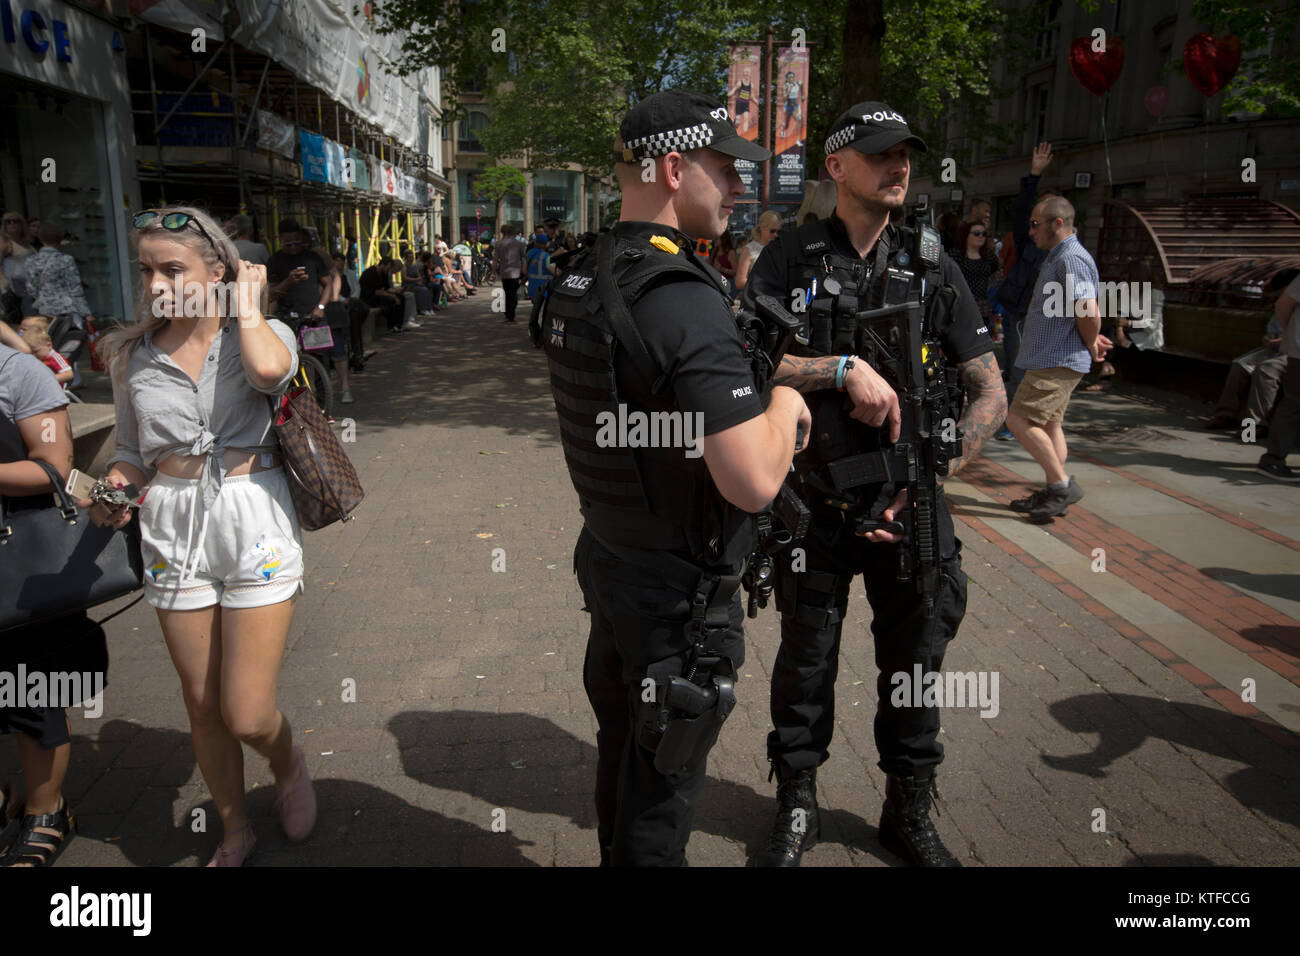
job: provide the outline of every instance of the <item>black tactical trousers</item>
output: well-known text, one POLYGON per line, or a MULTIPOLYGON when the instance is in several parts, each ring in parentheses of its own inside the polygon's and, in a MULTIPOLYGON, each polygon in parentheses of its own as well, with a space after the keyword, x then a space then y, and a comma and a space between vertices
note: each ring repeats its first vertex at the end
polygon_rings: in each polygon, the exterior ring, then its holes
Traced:
POLYGON ((806 570, 793 572, 791 550, 777 555, 777 605, 781 613, 781 643, 773 670, 770 708, 774 727, 768 738, 768 755, 795 772, 815 768, 827 759, 834 721, 834 694, 842 626, 853 576, 862 573, 871 606, 879 702, 873 727, 881 770, 903 776, 923 775, 942 761, 943 749, 937 738, 941 721, 938 707, 894 707, 890 699, 896 687, 890 679, 896 673, 914 674, 914 665, 921 664, 922 674, 941 669, 946 647, 955 635, 966 610, 966 583, 951 517, 941 492, 938 504, 941 553, 944 575, 932 618, 926 620, 913 584, 896 581, 899 544, 872 543, 854 535, 837 514, 815 509, 808 537, 798 545, 806 552, 806 570))
MULTIPOLYGON (((596 716, 598 761, 595 796, 602 861, 614 866, 682 866, 697 800, 706 778, 706 753, 683 774, 663 775, 654 766, 655 754, 638 743, 638 728, 651 707, 643 702, 643 680, 648 676, 660 681, 684 673, 692 642, 688 632, 692 595, 651 568, 631 564, 608 551, 584 529, 575 548, 575 568, 592 621, 584 668, 584 686, 596 716)), ((744 658, 743 615, 738 591, 728 603, 728 626, 710 630, 705 646, 708 654, 729 657, 738 672, 744 658)))

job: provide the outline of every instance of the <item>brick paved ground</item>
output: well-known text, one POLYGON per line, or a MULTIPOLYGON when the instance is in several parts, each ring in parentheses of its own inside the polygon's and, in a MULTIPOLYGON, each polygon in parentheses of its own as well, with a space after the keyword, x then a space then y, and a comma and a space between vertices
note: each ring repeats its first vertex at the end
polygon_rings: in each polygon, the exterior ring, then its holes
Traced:
MULTIPOLYGON (((309 573, 282 670, 280 703, 305 749, 321 800, 320 825, 307 845, 286 846, 270 813, 274 787, 264 762, 247 752, 246 776, 259 844, 255 865, 423 864, 588 865, 597 862, 593 812, 594 724, 580 683, 586 623, 570 560, 580 523, 560 452, 542 356, 526 344, 526 326, 502 326, 482 295, 408 334, 387 340, 356 383, 354 458, 368 494, 355 522, 307 535, 309 573), (356 681, 356 703, 342 702, 347 678, 356 681), (505 571, 491 571, 496 548, 504 549, 505 571)), ((1018 450, 997 444, 983 468, 951 486, 970 581, 968 616, 945 662, 948 670, 997 672, 1001 712, 984 720, 972 708, 945 711, 939 828, 958 857, 984 865, 1295 864, 1300 861, 1300 766, 1286 708, 1300 714, 1284 688, 1250 706, 1202 656, 1218 649, 1184 647, 1146 618, 1159 608, 1175 633, 1204 633, 1259 663, 1261 692, 1272 679, 1295 691, 1299 627, 1284 601, 1268 604, 1124 530, 1121 518, 1079 506, 1049 529, 1012 525, 999 501, 1019 494, 1032 467, 1018 450), (1111 575, 1092 574, 1090 544, 1110 547, 1111 575)), ((112 663, 102 718, 73 715, 74 749, 66 790, 83 828, 58 865, 194 865, 210 856, 219 828, 192 833, 195 810, 216 821, 190 747, 183 704, 152 612, 142 603, 109 624, 112 663)), ((819 780, 826 841, 806 856, 807 865, 898 865, 874 838, 883 788, 872 736, 875 682, 867 605, 859 588, 852 598, 841 658, 836 738, 819 780)), ((715 751, 689 852, 693 864, 743 865, 768 827, 775 804, 765 761, 766 685, 779 638, 771 609, 753 621, 738 703, 715 751)), ((1295 516, 1294 489, 1247 483, 1283 514, 1295 516)), ((0 773, 17 776, 16 750, 0 742, 0 773)), ((1164 485, 1152 470, 1108 481, 1164 485)), ((1233 539, 1225 539, 1223 564, 1234 564, 1233 539)), ((1294 585, 1296 562, 1278 570, 1294 585)), ((1107 455, 1104 440, 1083 454, 1107 455)), ((1107 409, 1131 407, 1112 395, 1107 409)))

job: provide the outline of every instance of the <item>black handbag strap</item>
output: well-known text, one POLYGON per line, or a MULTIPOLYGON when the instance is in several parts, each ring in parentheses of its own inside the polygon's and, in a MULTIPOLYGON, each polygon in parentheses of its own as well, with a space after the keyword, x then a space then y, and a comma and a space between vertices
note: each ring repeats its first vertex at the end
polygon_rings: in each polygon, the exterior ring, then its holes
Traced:
MULTIPOLYGON (((64 519, 69 519, 77 513, 76 503, 66 491, 64 481, 55 467, 44 460, 28 458, 27 460, 39 465, 48 475, 52 487, 56 505, 64 519)), ((4 501, 4 513, 8 514, 9 498, 22 496, 1 496, 4 501)), ((0 366, 1 373, 4 366, 0 366)))

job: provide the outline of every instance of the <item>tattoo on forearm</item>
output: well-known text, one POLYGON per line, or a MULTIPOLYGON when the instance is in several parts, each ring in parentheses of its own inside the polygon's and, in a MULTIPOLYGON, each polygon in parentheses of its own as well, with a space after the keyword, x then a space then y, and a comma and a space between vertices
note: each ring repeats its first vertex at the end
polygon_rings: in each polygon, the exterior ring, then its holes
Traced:
POLYGON ((841 356, 807 357, 799 357, 786 355, 782 360, 772 380, 772 385, 781 385, 793 388, 801 392, 806 392, 835 387, 835 380, 841 356))
POLYGON ((955 474, 972 461, 987 440, 1003 423, 1007 410, 1006 392, 1001 379, 1001 372, 994 354, 990 352, 959 364, 960 379, 968 394, 968 402, 959 423, 963 436, 963 455, 951 463, 949 475, 955 474))

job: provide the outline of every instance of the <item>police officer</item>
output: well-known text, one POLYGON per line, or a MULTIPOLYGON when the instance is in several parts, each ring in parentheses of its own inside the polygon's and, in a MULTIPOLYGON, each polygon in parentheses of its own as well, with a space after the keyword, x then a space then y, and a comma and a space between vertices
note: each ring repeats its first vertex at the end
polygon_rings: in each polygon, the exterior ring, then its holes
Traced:
POLYGON ((886 381, 852 351, 845 318, 816 310, 814 303, 852 280, 865 289, 895 266, 912 270, 908 296, 942 297, 931 321, 946 363, 954 365, 970 401, 958 421, 964 436, 964 456, 953 461, 952 472, 968 462, 1001 421, 1007 404, 991 339, 956 265, 945 256, 928 272, 915 262, 912 231, 891 224, 891 215, 901 212, 908 189, 910 148, 926 149, 897 113, 881 102, 856 104, 836 120, 826 142, 826 166, 838 189, 835 215, 776 238, 758 258, 745 293, 746 306, 762 293, 805 302, 814 288, 810 345, 785 358, 773 380, 805 392, 814 419, 813 440, 795 463, 794 484, 813 514, 801 562, 791 554, 778 559, 776 589, 781 619, 781 643, 773 670, 768 754, 778 783, 778 812, 768 846, 758 854, 758 865, 797 866, 803 851, 817 840, 816 768, 827 759, 832 734, 840 636, 852 579, 861 572, 873 614, 879 699, 874 728, 880 767, 888 776, 879 836, 883 845, 915 866, 958 865, 941 842, 928 814, 936 767, 942 759, 937 708, 893 706, 893 674, 939 671, 946 647, 964 616, 967 589, 951 518, 941 493, 937 504, 943 588, 929 617, 914 589, 897 583, 899 535, 882 529, 856 535, 854 518, 866 514, 909 524, 906 488, 892 487, 877 473, 868 484, 844 489, 831 478, 827 463, 880 449, 882 441, 898 441, 900 426, 899 398, 886 381))
POLYGON ((601 865, 683 865, 695 806, 705 778, 707 753, 734 701, 732 689, 744 655, 739 583, 755 541, 752 515, 773 499, 789 469, 798 431, 812 422, 801 395, 793 388, 773 388, 765 411, 719 274, 694 255, 696 237, 721 235, 743 186, 733 164, 736 157, 759 161, 770 154, 738 136, 722 104, 696 93, 672 91, 650 95, 625 115, 615 147, 616 172, 622 191, 622 219, 554 281, 532 324, 548 356, 563 448, 584 521, 573 562, 591 619, 583 682, 598 722, 596 798, 601 865))

